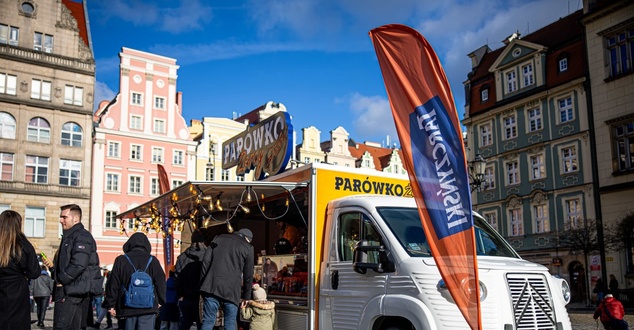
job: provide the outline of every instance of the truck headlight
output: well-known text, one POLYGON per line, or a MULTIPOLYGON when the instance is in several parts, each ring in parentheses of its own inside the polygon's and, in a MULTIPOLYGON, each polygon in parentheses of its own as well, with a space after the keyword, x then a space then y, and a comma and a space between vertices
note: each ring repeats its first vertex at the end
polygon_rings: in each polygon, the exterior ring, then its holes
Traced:
MULTIPOLYGON (((479 294, 480 300, 481 302, 485 300, 487 296, 487 290, 483 282, 479 281, 479 294)), ((437 286, 440 289, 448 289, 444 280, 440 279, 437 286)), ((463 290, 468 291, 469 291, 470 287, 469 287, 465 284, 469 282, 467 281, 463 281, 463 290)))
POLYGON ((566 304, 567 304, 570 302, 571 298, 571 291, 569 285, 566 280, 562 279, 560 279, 561 281, 561 287, 563 298, 566 304))

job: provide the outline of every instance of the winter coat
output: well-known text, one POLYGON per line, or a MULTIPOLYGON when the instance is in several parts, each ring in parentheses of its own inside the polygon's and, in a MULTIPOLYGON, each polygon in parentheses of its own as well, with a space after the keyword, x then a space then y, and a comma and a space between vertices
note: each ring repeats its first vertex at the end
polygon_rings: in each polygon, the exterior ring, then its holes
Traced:
POLYGON ((175 278, 171 275, 166 282, 166 302, 161 306, 159 314, 159 318, 161 321, 178 322, 180 318, 180 312, 177 304, 178 302, 178 298, 176 294, 175 278))
POLYGON ((24 236, 20 235, 17 239, 20 243, 22 247, 22 254, 20 260, 11 259, 6 267, 0 267, 0 330, 14 330, 31 329, 30 316, 29 279, 34 279, 39 276, 41 271, 34 248, 24 236))
POLYGON ((49 297, 52 293, 54 284, 52 279, 45 270, 42 270, 39 277, 31 281, 32 295, 35 297, 49 297))
POLYGON ((594 313, 593 318, 596 319, 600 317, 601 323, 609 323, 611 319, 606 312, 606 308, 603 306, 606 306, 609 312, 613 319, 622 320, 624 316, 624 310, 623 306, 620 301, 619 301, 613 297, 608 297, 603 299, 597 308, 594 313))
POLYGON ((275 303, 271 301, 260 302, 256 301, 249 301, 246 307, 242 308, 240 311, 241 318, 250 322, 249 330, 270 330, 277 329, 277 326, 275 310, 275 303))
POLYGON ((84 296, 89 293, 96 295, 102 294, 102 287, 103 279, 99 263, 99 259, 96 249, 96 242, 90 233, 84 227, 82 223, 78 223, 69 229, 63 231, 63 236, 58 250, 54 259, 54 267, 51 269, 55 283, 63 285, 65 294, 71 296, 84 296))
POLYGON ((102 305, 105 309, 115 308, 118 317, 134 316, 152 314, 157 314, 159 304, 164 304, 166 300, 166 285, 165 274, 158 260, 154 256, 147 270, 147 272, 152 279, 155 294, 154 305, 152 308, 131 308, 125 306, 125 292, 129 285, 131 275, 135 272, 134 268, 138 269, 144 270, 151 255, 151 246, 149 241, 145 234, 139 232, 133 234, 123 246, 123 251, 130 259, 134 265, 133 267, 128 260, 125 255, 120 255, 115 259, 112 270, 108 276, 105 299, 102 305))
POLYGON ((181 254, 178 256, 175 267, 176 283, 177 297, 187 299, 198 301, 200 293, 200 278, 203 258, 206 250, 205 244, 201 242, 199 243, 194 243, 181 254))
POLYGON ((254 249, 241 235, 234 233, 216 236, 205 252, 201 275, 201 292, 213 295, 231 302, 238 306, 240 305, 241 299, 250 300, 252 293, 252 288, 254 264, 254 249))

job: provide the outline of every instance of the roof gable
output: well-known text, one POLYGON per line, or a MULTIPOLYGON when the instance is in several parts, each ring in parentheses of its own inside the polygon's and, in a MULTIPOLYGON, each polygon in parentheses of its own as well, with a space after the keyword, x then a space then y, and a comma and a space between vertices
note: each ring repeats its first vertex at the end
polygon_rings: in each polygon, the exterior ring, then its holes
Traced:
POLYGON ((519 62, 524 60, 538 52, 543 52, 547 51, 547 47, 527 41, 515 39, 509 43, 491 66, 488 72, 493 72, 518 63, 519 62))

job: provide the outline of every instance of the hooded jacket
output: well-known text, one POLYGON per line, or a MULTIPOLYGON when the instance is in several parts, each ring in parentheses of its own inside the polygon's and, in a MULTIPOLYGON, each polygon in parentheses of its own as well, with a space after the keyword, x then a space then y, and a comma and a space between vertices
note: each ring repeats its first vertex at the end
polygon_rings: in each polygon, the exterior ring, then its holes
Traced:
POLYGON ((198 301, 200 288, 200 277, 202 265, 202 261, 207 247, 201 242, 196 242, 186 249, 184 253, 180 254, 177 259, 175 268, 177 296, 180 298, 191 299, 198 301))
POLYGON ((201 276, 202 283, 200 291, 229 301, 239 306, 242 299, 247 300, 251 300, 254 264, 254 248, 238 233, 217 235, 205 252, 201 276))
POLYGON ((613 319, 622 320, 624 315, 624 309, 622 303, 613 297, 605 297, 601 302, 595 311, 593 318, 596 319, 600 317, 601 323, 609 323, 611 319, 606 312, 606 307, 609 312, 612 318, 613 319))
POLYGON ((150 314, 154 314, 158 312, 158 304, 164 304, 166 300, 166 285, 165 274, 158 260, 154 257, 147 270, 153 282, 155 295, 154 304, 153 308, 130 308, 125 306, 124 302, 125 300, 124 295, 130 283, 130 278, 134 271, 134 268, 142 270, 146 267, 148 261, 151 256, 151 246, 149 241, 145 234, 141 233, 134 233, 123 246, 123 252, 128 255, 134 265, 133 267, 124 255, 120 255, 115 259, 112 270, 109 274, 108 280, 106 284, 106 296, 102 306, 107 309, 115 308, 118 317, 134 316, 150 314))
POLYGON ((240 310, 240 314, 243 319, 251 321, 250 322, 249 330, 269 330, 278 328, 275 316, 275 303, 271 301, 249 301, 246 307, 240 310))

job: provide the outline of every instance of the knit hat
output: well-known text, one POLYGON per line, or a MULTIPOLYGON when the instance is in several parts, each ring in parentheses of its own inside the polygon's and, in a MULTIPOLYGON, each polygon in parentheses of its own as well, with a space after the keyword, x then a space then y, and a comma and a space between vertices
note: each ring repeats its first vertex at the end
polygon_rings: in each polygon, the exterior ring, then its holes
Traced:
POLYGON ((252 232, 248 228, 244 228, 239 230, 238 230, 237 234, 241 235, 243 237, 247 238, 249 242, 252 240, 253 236, 252 232))
POLYGON ((192 233, 191 238, 192 243, 203 242, 204 242, 205 238, 203 234, 200 230, 197 229, 192 233))
POLYGON ((267 299, 267 295, 266 291, 262 288, 261 288, 259 284, 255 283, 254 285, 253 283, 253 300, 256 301, 264 301, 267 299))
POLYGON ((606 298, 610 298, 614 296, 611 294, 607 294, 603 297, 606 298))

